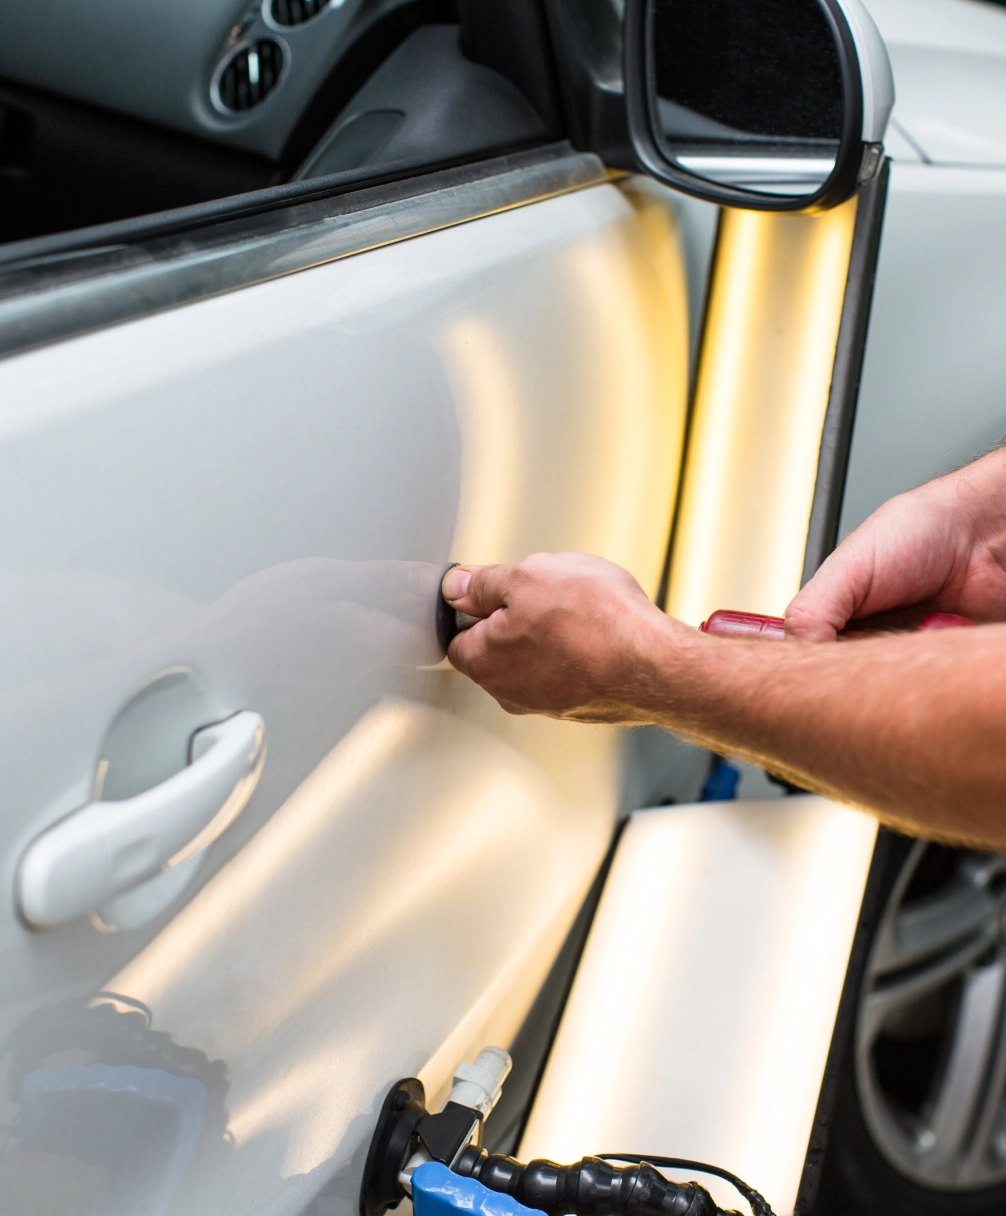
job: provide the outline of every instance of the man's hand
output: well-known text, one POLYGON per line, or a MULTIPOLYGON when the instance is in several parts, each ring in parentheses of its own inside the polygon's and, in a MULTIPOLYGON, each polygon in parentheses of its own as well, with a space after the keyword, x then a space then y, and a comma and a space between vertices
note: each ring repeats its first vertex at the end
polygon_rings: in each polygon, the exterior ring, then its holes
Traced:
POLYGON ((850 622, 902 609, 915 609, 918 621, 932 611, 954 612, 978 621, 1006 620, 1006 452, 1000 450, 967 467, 893 499, 881 507, 838 547, 785 611, 787 636, 807 641, 831 641, 850 622))
MULTIPOLYGON (((630 573, 610 562, 587 554, 536 554, 515 565, 454 567, 444 577, 443 594, 450 606, 484 619, 453 640, 448 653, 452 665, 488 690, 511 713, 536 713, 584 721, 629 722, 647 720, 640 703, 656 638, 666 635, 669 620, 651 603, 630 573)), ((687 634, 694 632, 675 622, 671 625, 687 634)))
MULTIPOLYGON (((659 612, 628 572, 599 558, 573 554, 538 554, 514 566, 455 567, 443 578, 444 597, 456 608, 482 619, 452 641, 448 657, 511 712, 620 724, 654 723, 723 754, 739 755, 786 776, 796 784, 874 810, 893 825, 931 836, 1006 850, 1006 625, 867 638, 854 645, 824 645, 717 637, 700 633, 659 612)), ((991 546, 966 548, 960 585, 946 575, 957 571, 957 539, 938 503, 925 526, 913 532, 910 519, 894 512, 888 539, 893 559, 899 556, 897 537, 915 554, 916 564, 902 562, 900 578, 910 597, 935 596, 935 604, 981 616, 978 588, 991 586, 1001 605, 1006 578, 991 546), (928 568, 923 559, 932 544, 945 564, 928 568), (933 541, 937 523, 945 528, 942 547, 933 541), (940 600, 947 586, 957 598, 940 600)), ((874 611, 888 604, 869 581, 849 611, 874 611)), ((832 615, 831 634, 844 617, 832 615)))

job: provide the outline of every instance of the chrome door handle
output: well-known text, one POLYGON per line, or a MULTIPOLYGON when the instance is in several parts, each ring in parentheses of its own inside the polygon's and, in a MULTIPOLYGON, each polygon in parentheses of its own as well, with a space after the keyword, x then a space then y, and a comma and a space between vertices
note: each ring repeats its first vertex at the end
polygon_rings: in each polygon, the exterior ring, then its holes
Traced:
POLYGON ((223 721, 204 728, 194 734, 190 765, 160 784, 126 800, 90 802, 67 815, 35 838, 22 854, 15 881, 17 906, 24 920, 32 927, 45 928, 63 924, 200 851, 215 839, 242 810, 258 782, 265 756, 264 722, 257 713, 242 711, 223 721))

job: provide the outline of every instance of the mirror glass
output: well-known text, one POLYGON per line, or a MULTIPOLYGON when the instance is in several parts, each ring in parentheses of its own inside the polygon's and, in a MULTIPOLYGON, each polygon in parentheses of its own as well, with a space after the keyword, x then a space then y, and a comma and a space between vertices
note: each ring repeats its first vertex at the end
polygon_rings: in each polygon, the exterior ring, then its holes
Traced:
POLYGON ((819 0, 651 0, 651 117, 660 151, 681 169, 715 184, 792 197, 815 194, 832 172, 839 150, 844 110, 841 67, 832 30, 819 0))

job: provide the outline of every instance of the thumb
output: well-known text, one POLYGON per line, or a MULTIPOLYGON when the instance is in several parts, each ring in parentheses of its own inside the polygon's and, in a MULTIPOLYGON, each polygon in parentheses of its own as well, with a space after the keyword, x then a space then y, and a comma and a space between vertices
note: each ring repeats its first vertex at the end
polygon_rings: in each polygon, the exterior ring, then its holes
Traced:
POLYGON ((452 608, 476 617, 484 618, 506 605, 506 597, 510 582, 512 567, 503 565, 469 566, 458 565, 447 571, 442 582, 442 592, 445 600, 452 608))
POLYGON ((867 596, 874 564, 874 556, 871 544, 864 544, 854 535, 830 555, 785 610, 786 636, 809 642, 833 641, 860 608, 867 596))

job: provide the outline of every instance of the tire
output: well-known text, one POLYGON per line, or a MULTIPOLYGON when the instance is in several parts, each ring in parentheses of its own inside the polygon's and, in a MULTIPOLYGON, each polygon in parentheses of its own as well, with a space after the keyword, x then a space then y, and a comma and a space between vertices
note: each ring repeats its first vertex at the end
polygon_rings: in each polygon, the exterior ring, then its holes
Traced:
POLYGON ((894 836, 885 858, 884 889, 858 993, 855 1017, 840 1054, 828 1139, 812 1214, 820 1216, 1003 1216, 1006 1206, 1006 857, 894 836))

